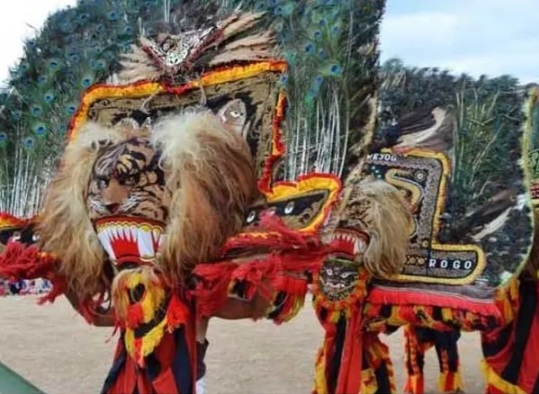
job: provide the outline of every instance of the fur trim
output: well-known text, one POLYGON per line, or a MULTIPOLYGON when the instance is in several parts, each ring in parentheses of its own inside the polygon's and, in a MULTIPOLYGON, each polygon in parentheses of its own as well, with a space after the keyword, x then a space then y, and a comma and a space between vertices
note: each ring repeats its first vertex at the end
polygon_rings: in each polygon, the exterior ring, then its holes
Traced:
POLYGON ((154 145, 162 152, 162 164, 167 174, 169 186, 173 192, 165 241, 161 248, 161 268, 168 277, 179 279, 186 271, 190 272, 196 263, 207 262, 219 257, 221 247, 227 238, 241 230, 244 214, 256 190, 256 178, 252 159, 248 145, 239 134, 227 130, 219 118, 210 111, 188 111, 181 115, 165 119, 155 125, 152 136, 154 145))
POLYGON ((357 184, 361 197, 370 200, 370 211, 366 213, 370 218, 366 221, 371 226, 366 229, 370 236, 370 240, 364 255, 364 265, 372 275, 379 277, 388 277, 399 274, 402 270, 405 262, 409 244, 409 229, 412 222, 412 217, 410 208, 398 189, 386 182, 368 179, 357 184))
POLYGON ((36 232, 40 238, 39 243, 43 251, 52 253, 59 258, 59 273, 67 278, 69 287, 77 294, 80 299, 86 299, 104 291, 107 285, 103 270, 103 251, 88 215, 85 200, 92 167, 101 146, 117 142, 122 139, 121 133, 113 129, 106 128, 94 123, 88 123, 77 136, 75 140, 66 147, 61 168, 49 187, 39 216, 37 220, 36 232))
POLYGON ((535 280, 538 280, 539 272, 539 228, 536 227, 539 226, 539 209, 534 209, 534 218, 536 229, 535 227, 533 243, 529 258, 527 263, 525 267, 525 271, 529 274, 529 276, 535 280))

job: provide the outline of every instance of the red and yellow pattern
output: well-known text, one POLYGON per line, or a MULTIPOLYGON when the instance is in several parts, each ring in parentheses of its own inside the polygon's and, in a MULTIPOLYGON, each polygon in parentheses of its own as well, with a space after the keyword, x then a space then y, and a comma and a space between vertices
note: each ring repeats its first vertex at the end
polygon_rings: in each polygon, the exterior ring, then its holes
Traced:
MULTIPOLYGON (((195 89, 237 81, 257 76, 267 72, 282 73, 287 72, 287 62, 274 60, 276 61, 256 62, 246 65, 235 65, 224 68, 218 68, 201 75, 200 79, 190 81, 182 85, 173 86, 163 82, 154 82, 142 81, 127 85, 116 85, 98 84, 88 89, 82 97, 80 106, 70 122, 68 134, 68 142, 72 141, 82 126, 88 121, 90 108, 95 101, 107 98, 129 98, 133 99, 149 97, 164 93, 173 94, 179 96, 195 89)), ((285 149, 282 139, 281 123, 284 117, 286 104, 286 95, 281 92, 278 97, 273 119, 271 152, 266 161, 262 176, 259 180, 259 190, 268 192, 271 188, 272 169, 275 163, 284 153, 285 149)))

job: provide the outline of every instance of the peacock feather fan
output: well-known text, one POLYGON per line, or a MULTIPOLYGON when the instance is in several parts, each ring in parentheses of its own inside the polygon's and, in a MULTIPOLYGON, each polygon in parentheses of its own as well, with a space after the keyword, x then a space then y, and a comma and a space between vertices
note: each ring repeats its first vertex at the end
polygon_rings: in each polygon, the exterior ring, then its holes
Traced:
POLYGON ((478 243, 485 252, 488 263, 483 278, 495 286, 507 279, 507 272, 517 272, 528 255, 533 231, 533 224, 528 193, 528 171, 524 165, 529 134, 524 127, 526 114, 522 112, 523 95, 517 79, 507 76, 495 78, 482 77, 475 79, 466 75, 452 76, 447 71, 431 68, 416 69, 406 67, 396 60, 391 60, 382 67, 383 84, 380 93, 381 102, 379 122, 373 150, 391 147, 395 151, 421 148, 425 150, 445 153, 450 159, 451 167, 441 229, 438 235, 438 242, 454 244, 478 243))
POLYGON ((7 211, 22 217, 35 213, 41 199, 41 192, 49 181, 65 142, 65 135, 70 119, 78 107, 82 91, 95 83, 103 82, 113 73, 119 70, 119 54, 128 50, 142 31, 146 34, 159 31, 162 25, 172 26, 183 21, 179 15, 195 15, 194 10, 200 10, 200 6, 194 2, 175 0, 163 2, 159 0, 79 0, 75 7, 63 9, 50 15, 41 30, 24 44, 24 57, 11 71, 6 90, 2 96, 2 111, 0 115, 0 211, 7 211))
POLYGON ((314 171, 345 176, 350 166, 355 164, 364 155, 371 140, 374 122, 376 93, 378 85, 378 61, 379 53, 377 45, 379 26, 385 7, 385 0, 298 0, 240 1, 227 0, 226 5, 231 8, 239 6, 258 12, 266 12, 267 22, 276 32, 281 54, 289 63, 289 74, 280 81, 286 90, 289 105, 286 121, 287 153, 286 162, 282 163, 284 179, 292 180, 303 174, 314 171))

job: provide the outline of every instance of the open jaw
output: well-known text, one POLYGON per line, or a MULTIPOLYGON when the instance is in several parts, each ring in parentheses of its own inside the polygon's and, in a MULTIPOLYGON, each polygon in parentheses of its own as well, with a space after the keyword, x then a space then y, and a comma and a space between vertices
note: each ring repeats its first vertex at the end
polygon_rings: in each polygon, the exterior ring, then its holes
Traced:
POLYGON ((330 247, 332 251, 326 258, 320 271, 319 279, 319 286, 322 292, 329 301, 338 301, 343 300, 350 296, 356 287, 359 277, 359 269, 361 262, 361 256, 365 251, 368 244, 368 234, 353 229, 339 228, 326 238, 326 242, 330 247))
POLYGON ((368 244, 368 236, 366 233, 352 229, 341 228, 337 228, 333 233, 328 236, 326 242, 334 251, 330 257, 344 258, 350 260, 355 260, 356 256, 363 254, 368 244))
POLYGON ((156 257, 159 249, 164 240, 164 225, 160 223, 149 220, 134 218, 107 218, 97 220, 95 225, 100 242, 113 263, 118 266, 131 263, 142 264, 155 262, 156 257))

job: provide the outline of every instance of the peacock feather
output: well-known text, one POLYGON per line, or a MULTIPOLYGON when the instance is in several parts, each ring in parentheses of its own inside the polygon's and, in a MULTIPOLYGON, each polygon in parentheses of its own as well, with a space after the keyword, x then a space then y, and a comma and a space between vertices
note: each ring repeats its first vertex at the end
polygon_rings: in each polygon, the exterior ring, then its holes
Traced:
POLYGON ((523 95, 517 79, 507 76, 492 78, 482 77, 475 79, 466 75, 454 76, 443 70, 427 68, 419 69, 407 67, 394 59, 382 67, 381 111, 379 126, 375 140, 375 148, 392 147, 404 149, 419 148, 446 153, 450 159, 451 169, 439 241, 443 243, 478 243, 486 253, 489 262, 485 275, 491 283, 497 283, 503 276, 503 267, 511 272, 515 272, 528 253, 532 231, 531 211, 527 195, 527 176, 524 161, 527 135, 524 130, 522 110, 523 95), (509 261, 515 262, 517 266, 508 267, 509 261), (452 121, 443 121, 439 114, 452 121))
POLYGON ((377 41, 379 25, 385 6, 385 0, 301 0, 237 1, 229 0, 224 2, 227 7, 233 8, 238 6, 267 14, 267 25, 271 24, 276 33, 281 50, 281 54, 289 63, 289 74, 280 81, 286 90, 289 105, 286 122, 287 156, 284 165, 284 178, 291 180, 312 171, 345 175, 349 166, 356 163, 358 158, 364 156, 371 139, 376 95, 378 84, 378 53, 377 41))
POLYGON ((79 0, 75 7, 63 9, 50 15, 39 32, 24 43, 24 57, 11 71, 6 90, 2 96, 2 110, 0 116, 0 211, 7 211, 22 217, 34 214, 45 187, 50 179, 59 155, 62 151, 69 122, 78 107, 82 91, 95 83, 102 82, 119 69, 119 54, 128 51, 140 34, 153 34, 165 26, 173 27, 185 22, 185 15, 194 19, 209 14, 198 11, 214 12, 218 2, 201 2, 174 0, 79 0))

